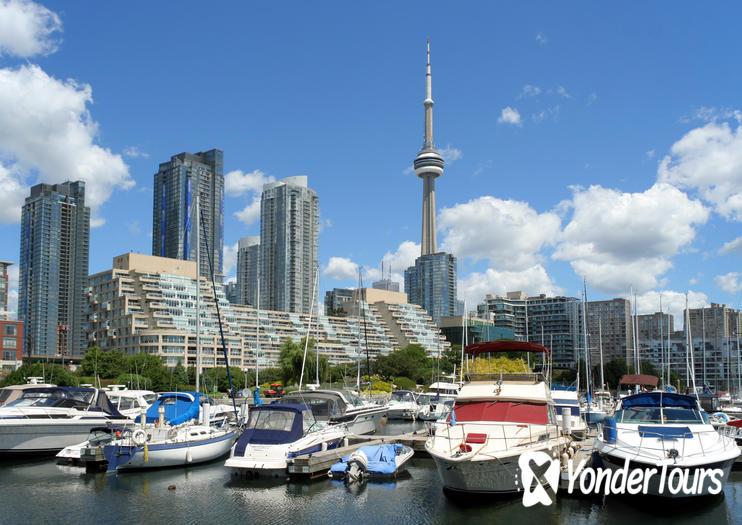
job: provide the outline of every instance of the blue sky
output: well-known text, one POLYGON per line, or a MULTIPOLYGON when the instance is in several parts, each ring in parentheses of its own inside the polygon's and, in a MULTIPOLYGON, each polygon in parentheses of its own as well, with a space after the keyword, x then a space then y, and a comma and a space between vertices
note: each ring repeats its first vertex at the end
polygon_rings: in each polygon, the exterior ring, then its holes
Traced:
POLYGON ((114 256, 131 250, 151 254, 152 181, 158 165, 179 152, 222 148, 227 176, 225 250, 230 261, 238 238, 259 233, 256 201, 263 181, 302 174, 319 194, 322 220, 320 239, 321 290, 355 285, 354 267, 364 267, 364 284, 379 278, 382 258, 397 278, 419 253, 422 182, 408 170, 422 142, 426 36, 431 38, 436 144, 448 160, 445 174, 437 181, 438 245, 459 257, 459 295, 471 306, 489 293, 500 294, 510 290, 578 296, 585 276, 591 299, 625 296, 636 288, 640 313, 659 309, 659 295, 675 314, 683 307, 686 291, 693 306, 714 302, 737 306, 742 299, 739 262, 742 251, 742 147, 738 29, 741 8, 735 2, 700 5, 687 2, 617 3, 473 2, 455 6, 442 2, 307 3, 183 2, 55 2, 0 1, 0 259, 18 261, 20 207, 32 183, 86 179, 95 225, 91 232, 90 273, 109 269, 114 256))

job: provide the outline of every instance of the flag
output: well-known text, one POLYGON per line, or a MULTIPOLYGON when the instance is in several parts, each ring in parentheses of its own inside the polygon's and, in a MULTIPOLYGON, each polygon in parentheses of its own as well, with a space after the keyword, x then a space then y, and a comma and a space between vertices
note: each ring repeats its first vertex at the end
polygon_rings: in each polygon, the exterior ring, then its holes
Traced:
POLYGON ((450 423, 449 421, 450 426, 454 426, 456 423, 456 417, 455 412, 453 409, 451 412, 450 419, 450 423))

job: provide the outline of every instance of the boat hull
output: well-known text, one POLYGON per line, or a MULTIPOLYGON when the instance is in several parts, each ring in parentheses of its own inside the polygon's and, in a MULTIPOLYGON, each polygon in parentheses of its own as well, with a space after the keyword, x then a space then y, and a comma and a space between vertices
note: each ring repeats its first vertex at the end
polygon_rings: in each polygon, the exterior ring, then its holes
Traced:
POLYGON ((517 483, 520 478, 520 470, 518 466, 519 455, 476 461, 456 461, 433 455, 440 478, 445 490, 458 493, 479 493, 512 494, 522 490, 517 483))
POLYGON ((52 455, 71 445, 75 445, 87 440, 92 428, 114 423, 118 426, 133 426, 134 422, 128 419, 113 420, 95 417, 64 421, 60 419, 41 422, 25 419, 3 420, 0 426, 0 455, 52 455))

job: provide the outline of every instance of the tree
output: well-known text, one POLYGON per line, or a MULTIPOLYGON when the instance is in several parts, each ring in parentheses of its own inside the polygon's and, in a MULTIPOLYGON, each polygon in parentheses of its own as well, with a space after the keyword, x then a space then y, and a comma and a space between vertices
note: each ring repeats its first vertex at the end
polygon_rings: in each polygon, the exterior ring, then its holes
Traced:
POLYGON ((406 377, 397 377, 393 379, 394 385, 400 390, 408 390, 415 391, 417 387, 416 383, 412 380, 406 377))
MULTIPOLYGON (((185 368, 179 360, 176 366, 172 371, 171 376, 171 381, 174 386, 175 390, 182 389, 186 386, 190 384, 188 374, 185 368)), ((170 389, 173 389, 172 385, 170 389)))
POLYGON ((399 377, 406 377, 411 379, 417 383, 423 383, 430 375, 432 361, 428 358, 426 350, 422 346, 415 344, 411 344, 406 347, 377 358, 374 363, 374 368, 377 373, 386 378, 399 377))
POLYGON ((81 373, 85 376, 97 377, 103 379, 109 379, 114 378, 125 372, 126 359, 123 353, 118 349, 114 349, 105 351, 101 350, 96 346, 87 349, 80 366, 81 373))
POLYGON ((157 391, 166 391, 170 389, 170 373, 160 356, 146 353, 138 353, 127 358, 126 363, 126 370, 130 373, 137 373, 151 380, 153 389, 157 391))
POLYGON ((10 373, 0 384, 0 386, 7 386, 27 383, 27 377, 43 377, 46 382, 60 386, 79 386, 79 379, 66 368, 59 364, 53 364, 38 362, 34 362, 36 363, 23 365, 18 369, 10 373))
MULTIPOLYGON (((304 360, 304 349, 307 340, 303 337, 299 344, 288 338, 281 345, 280 363, 281 377, 283 381, 284 385, 297 384, 300 382, 301 371, 304 360)), ((307 348, 307 356, 304 368, 304 384, 314 381, 316 365, 316 353, 311 351, 315 344, 314 339, 310 338, 307 348)), ((320 369, 320 382, 325 381, 329 374, 329 362, 327 356, 320 355, 319 367, 320 369)))

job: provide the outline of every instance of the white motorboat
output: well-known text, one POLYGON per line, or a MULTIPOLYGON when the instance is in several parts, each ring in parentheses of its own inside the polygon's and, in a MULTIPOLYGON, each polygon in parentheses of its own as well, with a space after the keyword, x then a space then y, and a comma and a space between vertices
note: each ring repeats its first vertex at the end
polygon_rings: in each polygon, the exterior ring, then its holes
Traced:
POLYGON ((104 391, 92 388, 56 387, 37 387, 24 390, 22 396, 13 402, 0 408, 0 454, 53 454, 68 446, 86 440, 92 428, 111 424, 120 426, 133 425, 132 421, 121 414, 113 407, 104 391))
MULTIPOLYGON (((434 459, 445 491, 465 493, 512 493, 521 491, 519 459, 524 452, 543 452, 558 459, 570 444, 570 438, 563 434, 557 421, 555 408, 548 386, 540 373, 524 373, 513 375, 482 373, 469 373, 469 380, 459 392, 447 426, 436 425, 433 436, 426 442, 426 450, 434 459)), ((549 353, 544 346, 533 343, 514 341, 495 341, 484 343, 475 343, 466 347, 467 354, 471 356, 492 352, 515 352, 524 351, 549 353)))
POLYGON ((1 388, 0 389, 0 407, 16 400, 22 396, 24 390, 37 387, 52 387, 57 385, 45 383, 42 377, 27 377, 27 384, 11 385, 1 388))
POLYGON ((381 444, 383 445, 362 446, 352 453, 342 458, 331 466, 328 474, 331 478, 344 480, 348 483, 370 479, 395 479, 399 473, 405 469, 407 463, 414 454, 413 448, 402 444, 381 444))
POLYGON ((562 386, 552 385, 551 390, 551 395, 554 401, 558 424, 562 427, 565 433, 569 433, 577 439, 585 439, 587 432, 587 425, 581 414, 581 410, 576 389, 576 386, 562 386))
POLYGON ((275 403, 252 408, 247 425, 232 449, 225 466, 233 469, 233 474, 251 476, 284 477, 294 457, 339 447, 345 445, 348 431, 344 424, 329 424, 316 418, 308 405, 275 403))
POLYGON ((417 401, 417 394, 413 392, 404 390, 392 391, 389 401, 386 406, 387 416, 390 419, 416 420, 420 408, 417 401))
POLYGON ((103 447, 103 453, 108 464, 107 472, 182 466, 215 460, 227 454, 239 434, 239 428, 217 428, 196 423, 187 422, 176 426, 147 424, 128 429, 118 438, 111 441, 103 447))
POLYGON ((725 484, 732 466, 740 451, 733 438, 717 431, 710 423, 707 413, 701 409, 695 397, 657 391, 641 393, 625 397, 619 401, 614 417, 605 421, 596 439, 596 448, 605 467, 614 470, 624 469, 627 463, 630 469, 654 469, 659 472, 666 468, 666 476, 657 475, 650 478, 646 489, 648 494, 666 497, 684 497, 708 495, 715 484, 707 473, 711 469, 720 469, 722 473, 719 483, 725 484), (672 473, 676 470, 680 470, 679 476, 684 480, 677 493, 670 489, 670 477, 679 477, 672 473), (661 483, 663 477, 668 483, 661 483))
POLYGON ((318 389, 292 392, 275 401, 274 404, 305 404, 310 407, 315 418, 330 424, 343 424, 348 428, 348 432, 361 435, 374 433, 378 430, 380 421, 386 415, 386 407, 363 400, 349 391, 340 389, 318 389))
POLYGON ((157 399, 157 394, 149 390, 130 390, 122 385, 110 385, 107 394, 108 398, 120 413, 132 419, 134 419, 141 414, 142 410, 146 411, 157 399))
POLYGON ((416 417, 421 420, 426 421, 435 421, 446 415, 450 412, 450 407, 456 399, 456 395, 441 394, 437 392, 423 392, 418 395, 417 401, 419 405, 419 409, 416 417))

